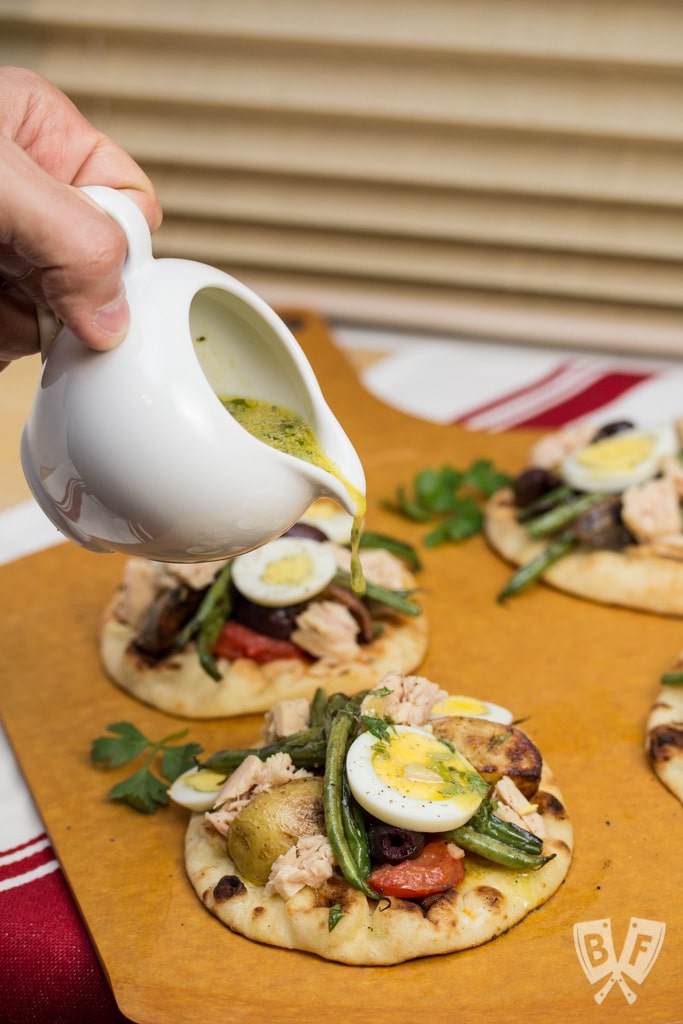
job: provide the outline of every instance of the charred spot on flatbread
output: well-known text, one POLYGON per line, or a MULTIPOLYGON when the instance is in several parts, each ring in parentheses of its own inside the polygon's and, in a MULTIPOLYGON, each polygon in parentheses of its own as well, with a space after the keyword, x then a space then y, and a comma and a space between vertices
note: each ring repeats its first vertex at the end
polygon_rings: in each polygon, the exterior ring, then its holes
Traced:
POLYGON ((534 796, 534 801, 538 806, 538 810, 542 815, 552 817, 559 820, 566 818, 566 811, 564 806, 560 800, 553 794, 539 789, 534 796))
POLYGON ((502 892, 498 889, 492 886, 486 885, 479 885, 472 891, 489 910, 496 910, 504 903, 505 898, 502 892))
POLYGON ((683 757, 683 723, 678 726, 674 724, 663 724, 652 728, 648 735, 650 757, 655 763, 668 761, 675 757, 683 757))
POLYGON ((218 902, 223 902, 231 899, 236 896, 246 894, 246 886, 238 876, 234 875, 224 875, 218 882, 213 890, 213 897, 218 902))
POLYGON ((451 919, 453 915, 453 909, 459 897, 457 890, 453 889, 440 893, 436 893, 423 899, 420 904, 424 916, 435 922, 442 919, 451 919))
MULTIPOLYGON (((651 706, 644 730, 644 749, 654 772, 659 780, 683 803, 683 687, 679 686, 666 685, 661 688, 651 706)), ((680 658, 675 670, 680 672, 680 658)))

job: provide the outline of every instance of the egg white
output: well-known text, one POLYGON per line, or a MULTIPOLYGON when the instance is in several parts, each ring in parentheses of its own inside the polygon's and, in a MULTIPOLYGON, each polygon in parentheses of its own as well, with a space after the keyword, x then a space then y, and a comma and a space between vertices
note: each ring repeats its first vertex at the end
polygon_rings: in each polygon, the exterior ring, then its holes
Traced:
POLYGON ((305 601, 315 596, 332 580, 337 570, 337 564, 331 546, 309 538, 284 536, 234 559, 232 569, 232 579, 238 590, 251 601, 266 607, 281 607, 305 601))
POLYGON ((398 827, 427 832, 442 832, 459 827, 469 820, 479 807, 486 792, 486 787, 471 764, 463 757, 425 730, 409 726, 392 726, 386 741, 380 741, 369 731, 361 734, 351 745, 347 756, 346 769, 350 790, 361 807, 385 823, 398 827), (459 776, 464 791, 445 797, 439 795, 447 784, 427 763, 427 757, 420 761, 402 763, 402 738, 410 734, 417 734, 423 753, 428 751, 445 760, 463 774, 459 776), (396 775, 395 784, 380 776, 387 768, 396 775), (375 752, 379 743, 388 752, 385 758, 375 752))
POLYGON ((618 493, 632 485, 642 483, 656 475, 659 470, 661 460, 664 455, 675 455, 679 446, 675 428, 671 425, 648 429, 635 429, 621 432, 584 447, 568 455, 561 464, 561 474, 565 482, 571 487, 582 492, 595 493, 618 493), (588 450, 600 446, 609 451, 609 445, 618 445, 620 441, 644 438, 652 440, 651 450, 640 461, 626 468, 605 466, 591 467, 584 465, 581 460, 588 450))
POLYGON ((483 719, 506 725, 513 722, 513 713, 506 708, 489 701, 485 701, 462 695, 449 695, 433 707, 430 718, 436 718, 452 716, 460 716, 483 719))
POLYGON ((351 532, 354 518, 331 499, 322 498, 315 501, 300 518, 299 521, 316 527, 323 531, 330 540, 341 545, 348 545, 351 540, 351 532))
POLYGON ((194 812, 201 812, 210 810, 214 805, 218 793, 226 777, 220 776, 216 773, 205 769, 194 767, 180 775, 171 785, 168 791, 170 799, 177 804, 194 812), (191 784, 193 778, 202 774, 206 776, 206 782, 212 784, 210 789, 199 789, 191 784))

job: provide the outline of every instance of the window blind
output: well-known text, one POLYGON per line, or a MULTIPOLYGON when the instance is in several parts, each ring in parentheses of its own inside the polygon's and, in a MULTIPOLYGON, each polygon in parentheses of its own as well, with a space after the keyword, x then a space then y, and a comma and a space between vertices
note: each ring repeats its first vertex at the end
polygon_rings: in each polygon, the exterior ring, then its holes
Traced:
POLYGON ((550 343, 683 355, 683 5, 668 2, 500 0, 250 0, 249 5, 227 0, 117 0, 0 0, 0 60, 39 70, 65 91, 89 119, 131 152, 153 178, 164 204, 165 222, 155 238, 155 253, 209 261, 243 280, 273 304, 312 305, 327 317, 550 343))

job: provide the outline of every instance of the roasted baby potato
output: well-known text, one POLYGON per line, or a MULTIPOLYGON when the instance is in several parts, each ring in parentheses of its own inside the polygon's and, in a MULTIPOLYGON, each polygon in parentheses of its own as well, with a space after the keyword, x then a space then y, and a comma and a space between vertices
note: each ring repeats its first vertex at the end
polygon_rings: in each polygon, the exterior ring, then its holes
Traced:
POLYGON ((300 778, 258 794, 235 816, 228 834, 228 851, 240 876, 256 884, 265 885, 274 861, 302 837, 325 832, 322 790, 322 780, 318 778, 300 778))
POLYGON ((487 720, 462 716, 449 716, 435 719, 431 723, 435 735, 451 742, 455 747, 473 766, 486 781, 493 785, 503 776, 509 776, 525 796, 530 799, 537 791, 542 770, 542 757, 537 747, 524 733, 514 727, 487 720))

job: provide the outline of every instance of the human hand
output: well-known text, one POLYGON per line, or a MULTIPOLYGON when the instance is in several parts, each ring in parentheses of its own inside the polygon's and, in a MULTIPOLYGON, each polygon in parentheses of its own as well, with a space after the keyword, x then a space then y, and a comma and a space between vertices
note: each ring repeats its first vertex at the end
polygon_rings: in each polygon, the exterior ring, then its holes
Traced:
POLYGON ((49 310, 89 347, 102 351, 113 347, 124 338, 130 319, 121 273, 128 248, 123 230, 77 187, 85 185, 104 185, 125 191, 144 213, 152 232, 161 224, 161 207, 150 180, 130 156, 84 118, 66 96, 41 76, 22 68, 0 67, 0 336, 0 370, 14 359, 39 350, 36 306, 49 310))

